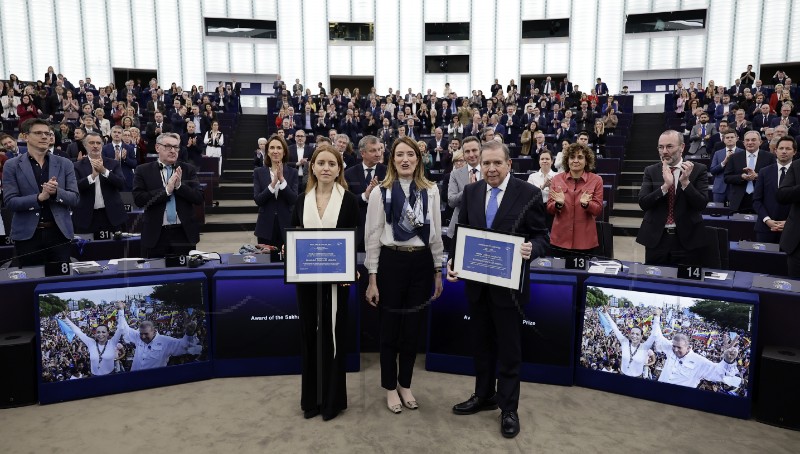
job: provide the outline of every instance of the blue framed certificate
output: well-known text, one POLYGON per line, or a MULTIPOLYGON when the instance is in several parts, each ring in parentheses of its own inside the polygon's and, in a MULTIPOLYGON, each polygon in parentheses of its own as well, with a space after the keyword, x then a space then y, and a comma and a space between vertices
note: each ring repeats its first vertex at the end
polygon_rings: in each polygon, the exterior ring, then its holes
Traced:
POLYGON ((356 281, 356 229, 286 229, 285 283, 350 283, 356 281))
POLYGON ((454 237, 455 244, 452 268, 457 273, 459 278, 512 289, 519 290, 522 284, 523 261, 520 251, 520 246, 526 241, 524 236, 471 227, 458 224, 454 237))

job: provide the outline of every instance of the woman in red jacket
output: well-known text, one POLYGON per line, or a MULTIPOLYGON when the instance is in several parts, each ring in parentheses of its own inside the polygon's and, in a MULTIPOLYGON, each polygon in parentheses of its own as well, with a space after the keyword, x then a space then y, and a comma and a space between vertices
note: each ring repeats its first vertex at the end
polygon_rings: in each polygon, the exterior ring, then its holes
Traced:
POLYGON ((554 176, 551 182, 549 197, 547 204, 547 212, 554 216, 554 220, 551 232, 551 244, 554 250, 554 255, 569 254, 591 254, 599 244, 597 235, 595 219, 602 214, 603 191, 602 178, 590 171, 594 169, 595 155, 589 147, 576 143, 563 150, 562 167, 565 171, 554 176))
POLYGON ((24 94, 21 99, 21 103, 17 107, 17 115, 19 119, 19 124, 20 130, 22 124, 29 119, 36 118, 42 113, 32 102, 30 94, 24 94))

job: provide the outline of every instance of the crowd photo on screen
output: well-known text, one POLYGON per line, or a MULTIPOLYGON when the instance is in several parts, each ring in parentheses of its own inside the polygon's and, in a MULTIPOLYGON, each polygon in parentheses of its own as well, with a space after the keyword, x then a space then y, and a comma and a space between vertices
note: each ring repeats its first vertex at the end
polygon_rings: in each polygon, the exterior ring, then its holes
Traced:
POLYGON ((581 348, 580 367, 615 374, 621 374, 646 380, 668 383, 734 396, 747 397, 749 393, 753 311, 751 304, 588 286, 581 348))
POLYGON ((202 282, 185 282, 158 285, 43 294, 39 296, 41 351, 41 378, 44 383, 78 379, 96 376, 122 373, 208 360, 207 315, 204 304, 202 282))

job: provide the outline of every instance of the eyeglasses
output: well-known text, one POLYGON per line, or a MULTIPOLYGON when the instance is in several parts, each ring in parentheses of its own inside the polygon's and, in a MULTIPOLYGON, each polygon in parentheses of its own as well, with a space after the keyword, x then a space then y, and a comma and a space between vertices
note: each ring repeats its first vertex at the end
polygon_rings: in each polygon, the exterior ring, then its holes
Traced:
POLYGON ((55 134, 53 132, 49 131, 31 131, 27 134, 29 134, 41 137, 47 137, 52 136, 55 134))
POLYGON ((159 145, 167 149, 168 150, 177 150, 181 147, 178 145, 169 145, 160 143, 156 145, 159 145))

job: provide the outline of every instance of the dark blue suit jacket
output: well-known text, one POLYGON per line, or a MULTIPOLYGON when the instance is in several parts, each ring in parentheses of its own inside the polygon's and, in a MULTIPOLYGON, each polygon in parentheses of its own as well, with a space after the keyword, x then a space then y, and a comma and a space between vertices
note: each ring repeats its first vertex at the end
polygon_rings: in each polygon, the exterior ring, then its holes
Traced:
MULTIPOLYGON (((123 191, 128 192, 132 191, 133 183, 133 178, 135 169, 138 164, 137 156, 135 154, 133 145, 127 145, 123 143, 122 145, 123 149, 127 150, 127 155, 125 159, 117 161, 121 164, 122 173, 125 183, 123 191)), ((103 157, 115 160, 115 149, 113 143, 109 143, 103 146, 102 153, 103 157)))
POLYGON ((82 231, 91 225, 94 210, 95 194, 95 184, 100 184, 106 213, 111 224, 117 226, 123 225, 128 219, 119 193, 124 190, 125 181, 122 171, 122 167, 118 161, 103 157, 104 166, 109 172, 108 178, 100 175, 93 185, 89 183, 88 178, 92 173, 91 163, 88 158, 83 159, 74 163, 76 179, 80 196, 80 201, 73 213, 73 222, 76 230, 82 231))
MULTIPOLYGON (((545 219, 545 210, 539 188, 515 177, 511 176, 495 217, 493 225, 487 227, 485 213, 487 189, 487 182, 483 180, 465 186, 459 210, 458 224, 481 228, 490 228, 499 232, 522 234, 533 244, 531 258, 545 256, 549 239, 545 219)), ((469 303, 473 304, 483 299, 489 304, 504 307, 524 306, 529 300, 530 289, 528 263, 524 264, 522 292, 518 292, 503 288, 483 284, 472 281, 466 281, 466 293, 469 303)), ((454 250, 456 241, 451 241, 450 257, 464 252, 454 250)))
MULTIPOLYGON (((344 175, 350 192, 357 196, 360 216, 357 234, 357 238, 359 250, 364 250, 364 229, 368 202, 363 201, 362 196, 368 184, 364 177, 365 173, 365 168, 362 162, 347 168, 344 175)), ((386 175, 386 166, 381 163, 377 163, 374 174, 380 181, 384 179, 386 175)), ((379 190, 377 188, 372 190, 379 190)))
MULTIPOLYGON (((766 233, 771 232, 768 226, 764 223, 763 219, 768 216, 773 220, 778 221, 787 220, 791 206, 782 204, 777 201, 778 183, 779 176, 778 171, 778 164, 776 163, 761 169, 758 173, 758 177, 756 181, 753 196, 753 207, 758 216, 755 225, 755 231, 766 233)), ((788 175, 789 169, 786 170, 788 175)))
MULTIPOLYGON (((747 151, 740 153, 735 153, 727 162, 724 172, 724 178, 725 182, 728 186, 728 199, 730 208, 735 211, 739 209, 742 200, 746 193, 747 182, 741 176, 745 167, 747 167, 747 151)), ((768 151, 758 150, 754 172, 760 172, 763 168, 775 163, 775 157, 768 151)))
POLYGON ((271 240, 276 216, 280 227, 282 231, 291 226, 291 216, 293 208, 298 196, 299 179, 297 170, 283 164, 283 172, 287 185, 285 189, 279 190, 277 198, 269 189, 271 181, 270 167, 262 167, 255 169, 253 176, 254 184, 254 201, 259 207, 258 216, 255 231, 255 236, 271 240))

